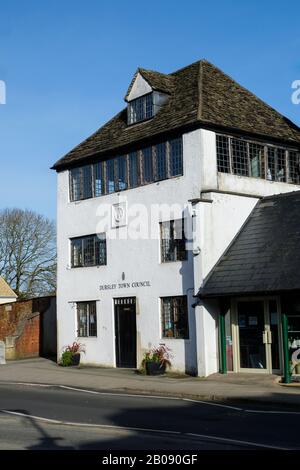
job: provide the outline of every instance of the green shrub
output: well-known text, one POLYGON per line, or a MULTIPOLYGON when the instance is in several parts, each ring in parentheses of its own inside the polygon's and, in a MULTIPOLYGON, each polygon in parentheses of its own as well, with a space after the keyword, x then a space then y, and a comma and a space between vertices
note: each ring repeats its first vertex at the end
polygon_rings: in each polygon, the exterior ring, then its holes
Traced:
POLYGON ((64 367, 70 366, 72 365, 72 361, 73 353, 71 351, 67 350, 65 350, 62 354, 61 358, 60 365, 64 367))

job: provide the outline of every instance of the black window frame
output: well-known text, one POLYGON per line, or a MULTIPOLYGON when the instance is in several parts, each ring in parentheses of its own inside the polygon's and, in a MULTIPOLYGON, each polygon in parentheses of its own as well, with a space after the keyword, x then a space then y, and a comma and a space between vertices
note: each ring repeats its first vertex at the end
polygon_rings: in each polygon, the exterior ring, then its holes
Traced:
POLYGON ((189 317, 188 300, 187 295, 180 295, 176 296, 171 296, 161 297, 161 333, 162 339, 175 339, 189 340, 189 317), (181 308, 182 310, 181 314, 177 313, 181 308))
POLYGON ((98 337, 97 326, 97 301, 81 301, 76 303, 77 327, 77 337, 81 338, 82 337, 98 337), (87 317, 82 321, 83 316, 87 317), (79 311, 82 307, 84 311, 79 311), (94 321, 90 321, 93 317, 94 321))
POLYGON ((160 222, 160 231, 161 253, 161 262, 163 263, 183 261, 186 261, 188 257, 188 252, 186 248, 186 244, 187 240, 185 234, 185 219, 184 218, 180 219, 173 219, 168 221, 164 221, 160 222), (179 229, 181 233, 181 237, 176 237, 176 233, 179 229), (167 232, 169 232, 169 237, 166 237, 167 232))
POLYGON ((74 202, 112 194, 120 191, 137 188, 141 186, 155 183, 159 181, 171 179, 175 177, 183 176, 184 172, 183 163, 183 149, 182 136, 173 139, 157 143, 147 147, 129 152, 129 153, 102 160, 80 167, 71 168, 69 171, 69 198, 70 202, 74 202), (147 165, 143 165, 146 161, 147 165))
POLYGON ((103 266, 107 265, 107 250, 106 235, 107 234, 103 233, 98 235, 94 234, 81 237, 74 237, 70 239, 71 261, 71 268, 79 268, 86 267, 103 266), (75 259, 76 257, 82 261, 75 264, 75 259), (79 251, 77 255, 74 250, 76 245, 79 251), (91 248, 92 246, 92 250, 87 248, 91 248))

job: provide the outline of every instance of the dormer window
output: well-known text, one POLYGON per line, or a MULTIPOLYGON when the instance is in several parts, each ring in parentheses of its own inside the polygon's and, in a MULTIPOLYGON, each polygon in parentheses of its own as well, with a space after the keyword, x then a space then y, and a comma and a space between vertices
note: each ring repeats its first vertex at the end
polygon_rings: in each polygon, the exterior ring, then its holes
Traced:
POLYGON ((133 124, 153 117, 154 113, 153 93, 151 93, 137 98, 128 103, 128 124, 133 124))

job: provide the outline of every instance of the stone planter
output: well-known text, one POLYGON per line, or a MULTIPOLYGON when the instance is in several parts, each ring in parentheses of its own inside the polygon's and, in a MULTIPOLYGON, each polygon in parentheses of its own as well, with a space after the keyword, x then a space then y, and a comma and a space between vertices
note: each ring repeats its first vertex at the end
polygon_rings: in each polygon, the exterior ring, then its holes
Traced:
POLYGON ((78 366, 80 362, 80 353, 77 353, 73 355, 72 358, 72 366, 78 366))
POLYGON ((166 367, 165 365, 161 365, 160 363, 152 361, 148 361, 145 366, 147 375, 161 375, 165 373, 166 367))

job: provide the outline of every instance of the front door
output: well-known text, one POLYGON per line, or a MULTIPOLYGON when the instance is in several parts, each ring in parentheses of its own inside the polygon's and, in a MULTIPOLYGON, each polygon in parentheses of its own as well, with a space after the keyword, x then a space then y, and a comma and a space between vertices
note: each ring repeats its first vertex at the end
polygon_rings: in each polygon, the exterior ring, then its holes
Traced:
POLYGON ((259 299, 257 300, 241 300, 236 302, 236 319, 235 323, 236 339, 236 367, 237 371, 262 372, 272 373, 280 370, 279 326, 279 316, 276 299, 259 299))
POLYGON ((136 299, 132 296, 127 298, 120 298, 114 299, 115 321, 116 356, 116 366, 126 368, 136 368, 136 299))

